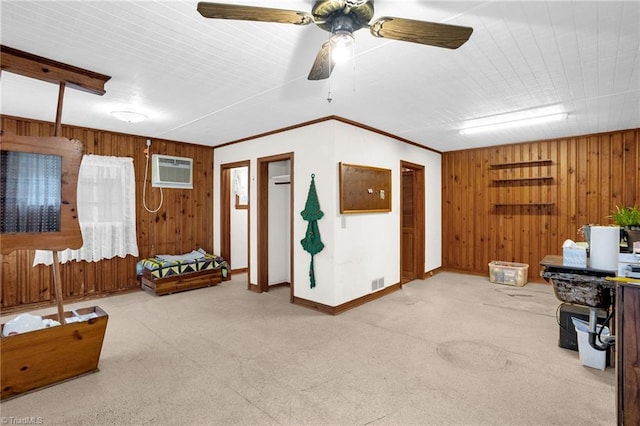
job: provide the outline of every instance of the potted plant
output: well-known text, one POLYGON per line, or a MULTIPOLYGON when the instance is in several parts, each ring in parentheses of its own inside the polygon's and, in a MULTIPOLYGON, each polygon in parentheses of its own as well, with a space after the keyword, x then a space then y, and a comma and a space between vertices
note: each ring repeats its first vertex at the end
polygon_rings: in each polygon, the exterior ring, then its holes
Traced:
POLYGON ((621 227, 621 232, 626 237, 627 245, 630 250, 633 250, 633 243, 640 240, 640 210, 637 206, 627 207, 616 206, 616 210, 611 213, 610 217, 614 223, 621 227))

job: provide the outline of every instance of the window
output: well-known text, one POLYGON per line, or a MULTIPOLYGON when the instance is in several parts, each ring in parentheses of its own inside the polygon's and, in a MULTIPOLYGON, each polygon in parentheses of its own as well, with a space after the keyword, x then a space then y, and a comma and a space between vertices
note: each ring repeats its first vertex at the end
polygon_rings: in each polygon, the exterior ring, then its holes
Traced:
POLYGON ((0 158, 0 217, 0 233, 60 232, 60 220, 62 160, 60 156, 16 151, 0 151, 0 158))
MULTIPOLYGON (((78 177, 78 192, 77 197, 79 221, 83 242, 82 248, 75 250, 68 249, 60 252, 60 261, 64 263, 69 260, 99 261, 117 256, 122 257, 129 255, 138 256, 135 213, 135 178, 132 158, 85 155, 82 160, 78 177)), ((51 253, 38 251, 34 263, 52 263, 51 253)))

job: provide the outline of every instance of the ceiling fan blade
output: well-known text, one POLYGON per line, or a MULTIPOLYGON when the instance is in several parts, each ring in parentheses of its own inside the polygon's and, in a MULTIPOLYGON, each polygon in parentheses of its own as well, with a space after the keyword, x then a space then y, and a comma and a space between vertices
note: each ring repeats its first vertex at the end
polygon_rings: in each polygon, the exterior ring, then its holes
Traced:
POLYGON ((199 2, 197 6, 197 11, 205 18, 241 20, 267 22, 286 23, 301 25, 306 25, 314 22, 313 16, 309 13, 291 10, 278 9, 259 7, 227 4, 203 2, 199 2))
POLYGON ((473 32, 473 28, 468 27, 422 21, 391 17, 382 17, 370 24, 370 31, 374 36, 429 45, 451 49, 456 49, 466 42, 473 32))
POLYGON ((329 40, 326 40, 322 45, 317 55, 313 65, 308 76, 308 80, 320 80, 325 79, 329 77, 335 65, 331 55, 331 44, 329 40))

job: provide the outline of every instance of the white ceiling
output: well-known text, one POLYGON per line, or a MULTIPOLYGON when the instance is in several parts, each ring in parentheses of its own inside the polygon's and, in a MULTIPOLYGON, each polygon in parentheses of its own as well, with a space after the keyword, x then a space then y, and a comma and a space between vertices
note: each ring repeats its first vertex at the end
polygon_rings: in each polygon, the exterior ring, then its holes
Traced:
MULTIPOLYGON (((619 130, 640 127, 640 2, 470 1, 375 0, 375 18, 385 15, 474 27, 470 41, 455 50, 375 38, 365 29, 356 32, 356 60, 336 67, 330 80, 308 81, 307 76, 319 47, 329 34, 314 26, 205 19, 196 10, 197 1, 0 1, 2 45, 110 76, 104 97, 68 88, 65 93, 62 121, 66 124, 213 146, 331 115, 343 117, 442 151, 619 130), (567 121, 484 134, 462 135, 458 132, 466 120, 554 105, 569 113, 567 121), (110 111, 134 109, 150 117, 143 123, 123 123, 110 116, 110 111), (330 89, 333 101, 326 102, 330 89)), ((58 86, 2 71, 1 78, 1 114, 55 121, 58 86)), ((310 11, 313 1, 239 0, 220 2, 310 11)))

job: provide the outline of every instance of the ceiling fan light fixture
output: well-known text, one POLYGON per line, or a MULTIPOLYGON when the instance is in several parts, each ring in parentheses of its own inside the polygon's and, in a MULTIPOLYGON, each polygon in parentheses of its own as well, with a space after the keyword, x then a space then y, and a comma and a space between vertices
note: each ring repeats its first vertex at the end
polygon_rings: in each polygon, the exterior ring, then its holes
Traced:
MULTIPOLYGON (((198 1, 197 10, 204 18, 305 25, 313 23, 321 29, 330 33, 332 38, 341 31, 348 32, 352 41, 351 33, 368 27, 372 36, 450 49, 456 49, 466 42, 473 32, 473 28, 449 24, 386 16, 372 21, 374 14, 374 0, 313 0, 310 13, 301 11, 254 6, 198 1)), ((321 46, 308 76, 308 80, 320 80, 329 78, 336 62, 332 57, 333 44, 327 39, 321 46)), ((352 46, 351 55, 355 51, 352 46)), ((338 60, 341 53, 337 53, 338 60)))
POLYGON ((144 114, 132 111, 127 111, 123 110, 121 111, 112 111, 111 114, 114 117, 119 120, 130 123, 136 123, 144 121, 149 117, 144 114))
POLYGON ((352 33, 348 31, 337 31, 330 37, 331 45, 331 52, 332 58, 335 63, 343 63, 351 57, 351 52, 353 48, 354 44, 354 38, 352 33))

